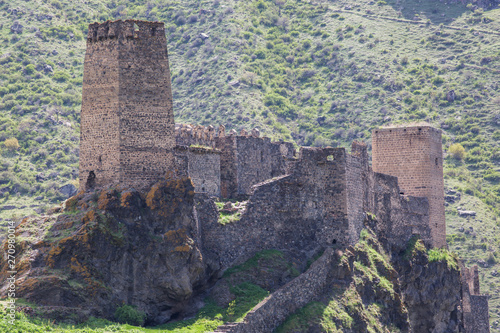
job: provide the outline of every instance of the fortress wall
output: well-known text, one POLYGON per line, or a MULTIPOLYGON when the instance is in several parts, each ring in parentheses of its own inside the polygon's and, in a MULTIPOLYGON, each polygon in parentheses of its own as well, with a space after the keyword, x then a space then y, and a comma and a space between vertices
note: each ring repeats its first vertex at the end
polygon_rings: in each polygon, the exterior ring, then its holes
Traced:
POLYGON ((176 149, 177 155, 181 155, 187 157, 187 173, 191 179, 197 193, 205 193, 211 196, 220 197, 220 151, 214 149, 199 147, 194 147, 178 146, 176 149))
POLYGON ((473 327, 469 328, 468 332, 481 333, 490 333, 489 315, 488 296, 484 295, 470 295, 471 307, 471 317, 474 318, 473 327))
POLYGON ((358 241, 360 233, 364 226, 364 222, 369 203, 369 192, 371 188, 370 183, 368 157, 366 145, 356 142, 352 144, 351 154, 346 154, 346 170, 347 192, 347 208, 349 224, 349 234, 352 244, 358 241))
POLYGON ((400 195, 400 191, 397 178, 389 175, 378 173, 373 173, 373 189, 371 192, 373 196, 373 207, 370 207, 370 211, 374 213, 378 220, 377 227, 377 233, 382 239, 386 239, 393 247, 401 249, 405 248, 407 243, 414 234, 420 236, 426 244, 430 246, 431 238, 430 239, 431 231, 429 227, 428 202, 427 198, 404 196, 400 195))
POLYGON ((237 191, 238 195, 250 195, 252 186, 268 179, 285 174, 285 160, 282 151, 286 154, 293 153, 293 145, 291 150, 286 144, 274 143, 268 138, 263 138, 248 136, 236 136, 236 143, 237 175, 237 191))
POLYGON ((446 231, 444 206, 443 156, 442 152, 441 131, 428 126, 417 126, 415 127, 391 128, 374 130, 372 134, 373 167, 374 171, 398 177, 401 192, 407 195, 419 197, 428 197, 430 222, 433 247, 446 247, 446 231))
POLYGON ((210 203, 200 203, 198 214, 201 221, 202 241, 205 250, 219 260, 224 269, 236 263, 245 260, 258 251, 266 249, 283 249, 301 253, 333 245, 344 247, 350 244, 348 227, 346 193, 345 148, 302 148, 294 169, 291 174, 277 177, 254 186, 253 193, 248 201, 246 210, 238 221, 224 225, 219 224, 210 211, 210 203), (333 156, 331 162, 328 156, 333 156))
POLYGON ((210 125, 206 127, 201 125, 175 124, 175 136, 177 145, 189 146, 194 145, 205 146, 215 148, 217 135, 214 127, 210 125))
POLYGON ((478 267, 476 264, 470 268, 464 266, 463 262, 460 262, 462 293, 462 306, 463 322, 466 332, 483 333, 489 333, 489 315, 488 296, 480 294, 478 267))
POLYGON ((96 175, 94 186, 101 187, 115 184, 130 185, 139 188, 143 188, 162 178, 175 167, 172 150, 175 145, 171 90, 166 38, 163 23, 128 20, 93 24, 89 26, 85 59, 81 117, 82 121, 80 171, 81 190, 85 187, 90 171, 96 175))
POLYGON ((174 168, 172 151, 175 145, 171 84, 166 40, 163 23, 136 21, 125 21, 132 26, 133 22, 138 28, 134 33, 134 38, 128 38, 121 41, 121 51, 119 56, 120 84, 119 96, 121 113, 120 120, 121 183, 135 182, 137 187, 146 186, 164 177, 166 173, 174 168))
POLYGON ((284 175, 289 167, 289 161, 293 159, 294 151, 293 144, 282 142, 271 142, 269 138, 261 138, 254 135, 250 136, 246 135, 234 135, 224 136, 218 135, 215 146, 221 151, 221 195, 225 198, 237 198, 248 197, 252 191, 252 186, 268 179, 282 175, 284 175))
POLYGON ((236 146, 236 136, 219 136, 216 140, 216 147, 221 151, 220 160, 221 188, 221 196, 225 198, 233 198, 237 196, 237 169, 236 146))
POLYGON ((332 262, 336 259, 332 249, 327 249, 321 257, 313 263, 307 271, 285 285, 269 296, 258 304, 248 313, 243 322, 237 324, 228 332, 235 333, 272 332, 293 313, 318 297, 323 292, 329 283, 329 274, 332 269, 332 262))
POLYGON ((119 105, 118 93, 119 89, 119 68, 116 60, 119 56, 120 49, 115 41, 106 39, 97 43, 97 25, 90 25, 89 30, 89 39, 85 56, 82 95, 81 123, 79 169, 79 176, 80 190, 85 190, 90 171, 94 173, 99 184, 115 183, 119 181, 120 156, 119 149, 120 140, 119 133, 119 119, 118 115, 119 105), (90 39, 95 36, 95 40, 90 39))

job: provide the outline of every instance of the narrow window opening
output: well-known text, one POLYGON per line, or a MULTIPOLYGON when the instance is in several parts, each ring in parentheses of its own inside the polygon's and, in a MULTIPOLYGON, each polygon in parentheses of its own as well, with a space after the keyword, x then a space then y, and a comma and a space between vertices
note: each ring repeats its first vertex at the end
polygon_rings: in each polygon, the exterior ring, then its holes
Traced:
POLYGON ((436 158, 435 161, 435 165, 438 166, 438 158, 436 158))
POLYGON ((100 155, 98 159, 99 163, 103 162, 102 161, 102 155, 100 155))
POLYGON ((88 176, 87 179, 86 184, 86 188, 87 190, 92 189, 95 187, 96 181, 96 177, 94 171, 90 171, 88 176))
POLYGON ((337 243, 337 240, 335 239, 333 239, 331 243, 333 245, 337 243))
POLYGON ((156 32, 156 27, 152 27, 151 34, 151 36, 155 36, 156 32))
POLYGON ((404 192, 400 192, 400 195, 404 195, 404 192))

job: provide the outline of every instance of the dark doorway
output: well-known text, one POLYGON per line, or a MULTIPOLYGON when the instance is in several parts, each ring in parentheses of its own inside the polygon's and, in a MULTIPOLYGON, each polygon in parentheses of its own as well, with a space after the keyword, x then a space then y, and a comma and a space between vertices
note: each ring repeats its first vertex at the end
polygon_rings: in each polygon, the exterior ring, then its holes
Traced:
POLYGON ((86 190, 89 190, 94 188, 96 184, 96 177, 94 171, 90 171, 87 179, 86 186, 86 190))

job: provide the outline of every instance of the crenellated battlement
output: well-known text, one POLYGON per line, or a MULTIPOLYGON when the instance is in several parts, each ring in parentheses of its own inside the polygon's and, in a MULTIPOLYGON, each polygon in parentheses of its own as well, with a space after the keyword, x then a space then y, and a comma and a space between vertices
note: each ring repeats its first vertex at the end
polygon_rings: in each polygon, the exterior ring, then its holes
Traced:
POLYGON ((225 126, 220 124, 217 131, 213 125, 208 126, 188 124, 178 124, 175 125, 176 141, 177 145, 189 146, 194 145, 201 145, 215 148, 217 144, 217 139, 221 138, 234 136, 259 138, 264 141, 271 142, 270 138, 266 137, 260 138, 260 130, 255 128, 248 132, 244 129, 241 130, 239 136, 234 129, 226 133, 225 126))
POLYGON ((144 39, 156 37, 165 37, 164 30, 164 24, 161 22, 151 22, 136 20, 119 20, 115 21, 107 21, 103 23, 94 23, 89 25, 88 36, 87 38, 88 42, 96 42, 108 39, 144 39))

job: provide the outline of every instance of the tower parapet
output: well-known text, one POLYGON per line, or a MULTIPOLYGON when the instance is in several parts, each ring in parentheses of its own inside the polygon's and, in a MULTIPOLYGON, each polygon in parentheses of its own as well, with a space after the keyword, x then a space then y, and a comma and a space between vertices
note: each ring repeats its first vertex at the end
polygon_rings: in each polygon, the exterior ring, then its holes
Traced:
POLYGON ((164 28, 164 24, 160 22, 153 22, 134 20, 127 20, 125 21, 120 20, 116 21, 109 21, 102 23, 94 23, 89 25, 87 41, 90 43, 101 41, 108 39, 131 39, 135 38, 142 39, 159 37, 157 38, 165 38, 164 28))

